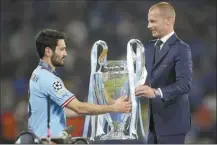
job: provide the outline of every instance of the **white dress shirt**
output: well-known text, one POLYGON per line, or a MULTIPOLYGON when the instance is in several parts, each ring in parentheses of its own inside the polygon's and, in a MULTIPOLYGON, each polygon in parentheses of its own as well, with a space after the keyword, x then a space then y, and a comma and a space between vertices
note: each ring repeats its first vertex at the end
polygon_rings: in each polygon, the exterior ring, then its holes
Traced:
POLYGON ((176 32, 172 31, 172 32, 168 34, 159 40, 161 40, 163 42, 160 46, 160 51, 166 41, 176 32))

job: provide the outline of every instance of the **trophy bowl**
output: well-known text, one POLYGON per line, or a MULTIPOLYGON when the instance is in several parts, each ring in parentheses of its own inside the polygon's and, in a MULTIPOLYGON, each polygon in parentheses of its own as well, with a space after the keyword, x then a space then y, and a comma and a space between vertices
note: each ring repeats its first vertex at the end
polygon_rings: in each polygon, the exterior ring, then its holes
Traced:
MULTIPOLYGON (((102 102, 105 104, 110 104, 114 103, 114 101, 120 97, 125 96, 129 96, 129 84, 128 77, 127 62, 122 60, 118 60, 120 61, 107 61, 105 65, 101 69, 103 85, 102 90, 103 88, 103 95, 101 95, 105 101, 102 102)), ((129 121, 131 113, 107 113, 106 119, 108 122, 108 133, 100 137, 100 140, 107 140, 111 139, 115 140, 115 139, 119 140, 122 139, 127 140, 125 139, 130 139, 129 132, 129 121)), ((131 97, 127 98, 130 99, 130 98, 131 97)))

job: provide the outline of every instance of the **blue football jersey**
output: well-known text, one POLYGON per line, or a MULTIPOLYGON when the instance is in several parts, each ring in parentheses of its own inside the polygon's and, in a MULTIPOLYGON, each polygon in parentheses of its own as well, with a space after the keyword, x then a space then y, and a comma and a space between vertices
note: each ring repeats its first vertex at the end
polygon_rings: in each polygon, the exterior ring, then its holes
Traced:
POLYGON ((51 137, 58 137, 62 131, 66 128, 66 116, 63 109, 69 102, 75 98, 74 94, 67 90, 64 85, 63 81, 58 77, 56 75, 55 71, 53 71, 51 67, 47 64, 40 60, 39 64, 32 74, 29 83, 29 104, 28 111, 29 115, 28 122, 28 129, 33 132, 39 137, 46 137, 47 135, 47 124, 48 114, 47 116, 48 95, 50 98, 50 125, 51 137))

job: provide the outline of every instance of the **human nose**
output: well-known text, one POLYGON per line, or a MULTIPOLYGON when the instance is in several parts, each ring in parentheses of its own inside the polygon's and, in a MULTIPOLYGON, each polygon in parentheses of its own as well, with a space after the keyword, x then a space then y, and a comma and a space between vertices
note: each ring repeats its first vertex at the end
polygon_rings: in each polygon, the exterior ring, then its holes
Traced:
POLYGON ((148 23, 147 28, 150 29, 151 29, 151 25, 152 24, 148 23))
POLYGON ((67 51, 65 49, 64 54, 64 56, 67 56, 67 51))

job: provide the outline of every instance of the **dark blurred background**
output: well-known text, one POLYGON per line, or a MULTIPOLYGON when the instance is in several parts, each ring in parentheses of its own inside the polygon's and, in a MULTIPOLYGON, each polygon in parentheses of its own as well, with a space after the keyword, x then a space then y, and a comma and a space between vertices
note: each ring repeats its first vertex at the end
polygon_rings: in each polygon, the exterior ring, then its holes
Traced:
MULTIPOLYGON (((27 128, 27 108, 28 98, 27 94, 28 88, 28 81, 33 70, 37 66, 39 59, 37 55, 35 44, 35 36, 41 29, 48 28, 56 29, 64 32, 68 34, 67 49, 68 55, 65 64, 63 68, 58 69, 59 76, 63 79, 67 88, 73 92, 81 101, 86 101, 88 92, 90 72, 90 51, 94 42, 98 40, 103 40, 107 42, 109 48, 108 59, 123 59, 126 55, 126 50, 127 42, 132 38, 140 39, 144 44, 152 39, 151 34, 147 28, 147 17, 148 9, 154 4, 161 1, 153 0, 139 0, 117 1, 113 0, 109 1, 103 0, 101 1, 75 0, 1 0, 1 76, 1 129, 1 143, 12 143, 19 132, 27 128)), ((180 38, 190 45, 192 51, 192 55, 194 66, 193 84, 190 94, 190 100, 192 116, 192 127, 186 139, 186 143, 216 143, 216 0, 172 0, 174 1, 167 1, 172 3, 176 11, 176 20, 175 31, 180 38)), ((68 121, 68 124, 73 124, 78 128, 74 130, 74 136, 80 136, 83 128, 82 118, 76 118, 68 121)))

